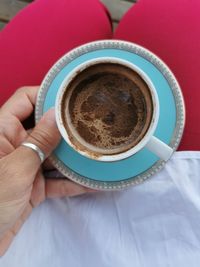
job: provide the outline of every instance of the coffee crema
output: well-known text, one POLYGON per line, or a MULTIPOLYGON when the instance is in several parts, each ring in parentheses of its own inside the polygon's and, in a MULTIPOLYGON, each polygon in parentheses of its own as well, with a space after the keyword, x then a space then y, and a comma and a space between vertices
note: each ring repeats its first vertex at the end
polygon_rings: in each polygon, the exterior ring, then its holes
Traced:
POLYGON ((137 145, 144 136, 150 125, 153 112, 153 105, 149 87, 137 72, 125 66, 115 63, 101 63, 89 67, 77 74, 67 87, 62 99, 61 107, 62 111, 62 118, 64 126, 70 135, 70 140, 83 150, 90 148, 92 152, 107 154, 115 154, 124 152, 137 145))

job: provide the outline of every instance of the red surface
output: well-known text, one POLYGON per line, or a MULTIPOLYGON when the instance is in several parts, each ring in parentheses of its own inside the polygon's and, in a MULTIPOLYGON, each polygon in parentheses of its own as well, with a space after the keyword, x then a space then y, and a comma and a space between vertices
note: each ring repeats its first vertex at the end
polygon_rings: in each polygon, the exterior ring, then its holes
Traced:
MULTIPOLYGON (((90 41, 111 38, 111 31, 110 22, 104 7, 100 4, 98 0, 36 0, 16 16, 0 34, 0 105, 6 101, 18 87, 26 85, 36 85, 40 84, 50 67, 64 54, 72 48, 90 41)), ((132 7, 124 17, 116 31, 114 38, 131 41, 139 44, 147 48, 155 53, 165 61, 175 74, 182 88, 186 104, 186 125, 183 138, 179 150, 200 150, 200 113, 198 108, 200 100, 200 92, 199 88, 200 80, 200 74, 198 73, 200 69, 200 15, 199 17, 200 4, 200 0, 180 0, 172 1, 150 0, 139 0, 139 2, 132 7)))
POLYGON ((163 59, 173 72, 177 78, 182 89, 186 105, 186 125, 182 141, 179 150, 200 150, 200 113, 199 109, 200 103, 200 22, 200 0, 179 0, 173 1, 151 0, 139 0, 137 4, 133 6, 126 15, 125 15, 115 33, 115 38, 134 42, 147 48, 163 59))

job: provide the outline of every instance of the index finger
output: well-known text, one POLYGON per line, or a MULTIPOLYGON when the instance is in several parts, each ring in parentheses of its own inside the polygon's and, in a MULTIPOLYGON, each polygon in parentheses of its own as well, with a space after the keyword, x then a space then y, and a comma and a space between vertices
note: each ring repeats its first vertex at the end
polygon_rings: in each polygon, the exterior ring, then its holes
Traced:
POLYGON ((31 114, 33 112, 36 101, 37 94, 39 89, 39 86, 29 86, 31 87, 26 86, 28 87, 23 87, 17 90, 8 100, 1 108, 1 114, 12 115, 16 117, 21 121, 23 121, 28 118, 31 114))

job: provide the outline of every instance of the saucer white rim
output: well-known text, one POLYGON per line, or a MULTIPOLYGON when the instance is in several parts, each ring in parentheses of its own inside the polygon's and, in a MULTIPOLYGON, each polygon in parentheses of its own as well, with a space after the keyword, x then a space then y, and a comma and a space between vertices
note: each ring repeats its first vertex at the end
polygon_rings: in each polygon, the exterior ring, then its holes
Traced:
MULTIPOLYGON (((42 84, 38 94, 36 105, 35 114, 35 119, 37 123, 42 115, 43 107, 43 103, 50 84, 63 67, 76 58, 88 52, 93 51, 110 48, 115 49, 123 49, 138 55, 146 59, 156 67, 163 75, 169 84, 175 99, 176 105, 177 117, 176 121, 176 125, 173 136, 171 140, 170 145, 173 149, 175 151, 179 144, 182 136, 185 123, 185 109, 183 97, 180 87, 176 79, 167 65, 157 56, 148 50, 140 46, 133 43, 117 40, 105 40, 101 41, 97 41, 86 44, 74 49, 65 55, 57 62, 54 65, 47 74, 42 84)), ((139 175, 130 178, 126 180, 115 182, 105 182, 93 180, 82 176, 78 174, 71 170, 59 160, 55 156, 51 156, 51 160, 54 165, 59 171, 72 180, 82 185, 92 188, 102 190, 117 190, 125 188, 131 185, 139 184, 143 182, 161 169, 165 164, 165 162, 161 160, 157 161, 154 165, 143 173, 139 175)))

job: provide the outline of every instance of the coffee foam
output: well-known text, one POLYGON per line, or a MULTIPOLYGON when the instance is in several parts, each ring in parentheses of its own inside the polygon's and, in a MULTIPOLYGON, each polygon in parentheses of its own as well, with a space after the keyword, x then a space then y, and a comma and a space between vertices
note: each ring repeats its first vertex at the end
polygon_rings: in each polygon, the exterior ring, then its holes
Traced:
POLYGON ((149 117, 149 111, 152 111, 152 103, 148 87, 138 74, 126 67, 115 64, 106 63, 94 66, 87 69, 77 76, 80 76, 74 80, 68 88, 66 95, 63 99, 63 118, 67 128, 67 113, 69 113, 73 127, 80 137, 87 143, 93 146, 107 151, 116 150, 123 151, 135 146, 144 135, 149 125, 152 112, 149 117), (69 97, 69 91, 71 95, 68 107, 64 101, 69 97))

